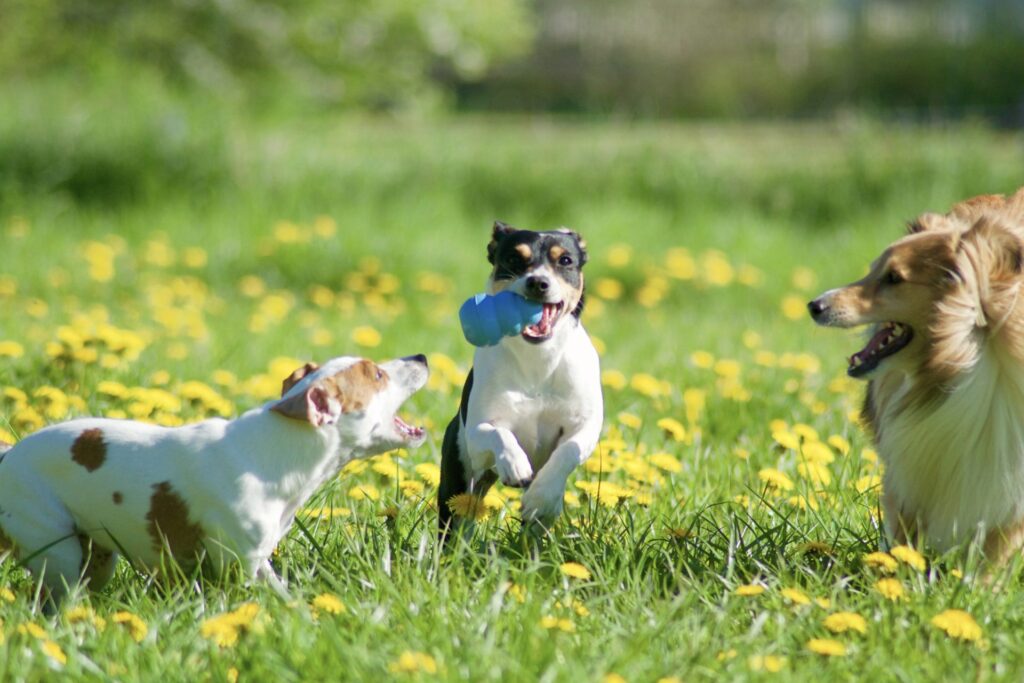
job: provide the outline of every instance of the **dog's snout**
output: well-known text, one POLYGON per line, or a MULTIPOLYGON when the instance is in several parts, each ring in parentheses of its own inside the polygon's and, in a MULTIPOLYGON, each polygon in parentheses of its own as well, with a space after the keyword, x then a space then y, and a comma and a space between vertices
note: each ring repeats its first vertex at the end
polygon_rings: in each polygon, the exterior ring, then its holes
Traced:
POLYGON ((547 278, 536 276, 529 276, 526 281, 526 288, 529 294, 540 295, 546 294, 551 284, 547 278))
POLYGON ((828 310, 829 306, 821 297, 808 303, 807 306, 810 314, 813 319, 817 320, 828 310))
POLYGON ((404 357, 401 360, 409 362, 416 362, 429 367, 427 357, 421 353, 404 357))

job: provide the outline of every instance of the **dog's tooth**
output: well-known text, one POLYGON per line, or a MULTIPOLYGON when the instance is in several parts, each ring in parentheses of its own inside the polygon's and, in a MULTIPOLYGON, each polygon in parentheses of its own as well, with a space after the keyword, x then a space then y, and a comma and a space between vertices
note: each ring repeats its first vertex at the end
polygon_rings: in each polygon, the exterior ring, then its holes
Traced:
POLYGON ((857 355, 851 357, 851 362, 850 364, 855 367, 860 366, 863 362, 863 360, 857 355))

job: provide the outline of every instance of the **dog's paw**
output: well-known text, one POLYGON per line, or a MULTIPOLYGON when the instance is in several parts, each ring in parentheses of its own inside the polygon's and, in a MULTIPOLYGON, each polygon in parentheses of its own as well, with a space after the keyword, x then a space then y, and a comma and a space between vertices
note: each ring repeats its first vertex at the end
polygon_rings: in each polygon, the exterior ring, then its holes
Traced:
POLYGON ((521 496, 522 516, 524 523, 538 523, 546 528, 551 526, 563 511, 564 489, 560 486, 544 486, 542 482, 538 480, 521 496))
POLYGON ((507 486, 519 488, 525 488, 529 486, 533 480, 534 476, 533 470, 528 460, 525 457, 516 459, 504 458, 498 458, 495 464, 495 468, 502 483, 507 486))

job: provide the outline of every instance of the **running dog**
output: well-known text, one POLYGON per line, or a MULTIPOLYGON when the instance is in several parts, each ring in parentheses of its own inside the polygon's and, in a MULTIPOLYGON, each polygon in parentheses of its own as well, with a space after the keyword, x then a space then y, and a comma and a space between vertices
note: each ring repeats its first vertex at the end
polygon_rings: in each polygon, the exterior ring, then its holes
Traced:
POLYGON ((379 364, 353 357, 338 357, 319 367, 311 362, 284 380, 282 396, 231 421, 214 419, 172 429, 133 421, 87 418, 54 425, 32 434, 0 454, 0 557, 6 547, 43 581, 55 603, 80 580, 96 591, 111 578, 119 552, 150 569, 159 569, 165 552, 182 567, 209 566, 216 572, 237 561, 248 577, 265 579, 282 594, 285 590, 268 561, 272 552, 289 529, 300 506, 349 461, 398 447, 418 446, 425 440, 425 430, 407 424, 395 414, 403 402, 426 383, 428 372, 425 356, 420 355, 379 364))
POLYGON ((849 359, 848 375, 869 380, 862 418, 870 427, 885 467, 882 500, 887 537, 897 543, 923 540, 939 551, 977 540, 987 558, 997 565, 1019 552, 1024 541, 1024 296, 1020 293, 1024 279, 1024 187, 1011 197, 984 195, 959 203, 946 215, 925 213, 909 225, 909 234, 882 251, 863 280, 827 292, 808 304, 811 316, 818 324, 841 327, 872 325, 868 343, 849 359))
POLYGON ((518 229, 497 221, 486 253, 492 269, 486 288, 490 295, 506 289, 543 304, 542 320, 494 346, 476 348, 472 367, 463 389, 459 410, 448 426, 444 436, 438 501, 441 538, 446 538, 454 519, 448 503, 455 495, 469 493, 481 499, 498 478, 507 486, 526 488, 521 500, 523 522, 549 527, 561 513, 566 482, 572 471, 590 456, 598 441, 604 417, 598 355, 579 319, 584 303, 584 280, 582 269, 588 257, 579 234, 568 230, 537 232, 518 229))

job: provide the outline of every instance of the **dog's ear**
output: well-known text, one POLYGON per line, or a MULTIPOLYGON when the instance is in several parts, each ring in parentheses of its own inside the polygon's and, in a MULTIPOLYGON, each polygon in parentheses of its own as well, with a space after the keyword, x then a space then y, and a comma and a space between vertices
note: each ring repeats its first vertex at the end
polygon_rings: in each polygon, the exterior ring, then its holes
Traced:
POLYGON ((309 374, 316 371, 320 366, 314 362, 310 362, 292 372, 288 377, 283 380, 281 396, 283 397, 291 388, 309 374))
POLYGON ((568 235, 575 241, 580 253, 580 258, 579 267, 583 267, 587 263, 588 259, 587 246, 586 242, 579 233, 574 230, 564 227, 560 227, 557 232, 568 235))
POLYGON ((487 248, 488 261, 494 265, 495 254, 499 242, 506 236, 518 230, 514 227, 500 221, 495 221, 492 231, 492 236, 487 248))
POLYGON ((922 214, 915 219, 907 223, 907 234, 914 234, 931 230, 940 229, 948 222, 945 216, 931 212, 927 212, 922 214))
POLYGON ((1024 271, 1024 241, 1017 232, 1003 223, 991 217, 985 217, 976 222, 964 235, 962 242, 972 242, 979 254, 988 256, 990 267, 987 272, 995 276, 1018 276, 1024 271))
POLYGON ((305 421, 315 427, 333 424, 337 421, 341 409, 337 402, 333 401, 327 389, 318 382, 308 387, 305 391, 280 400, 271 406, 271 410, 291 419, 305 421))

